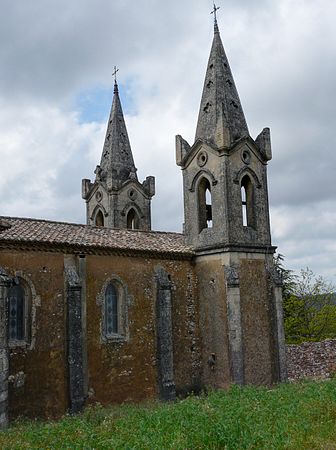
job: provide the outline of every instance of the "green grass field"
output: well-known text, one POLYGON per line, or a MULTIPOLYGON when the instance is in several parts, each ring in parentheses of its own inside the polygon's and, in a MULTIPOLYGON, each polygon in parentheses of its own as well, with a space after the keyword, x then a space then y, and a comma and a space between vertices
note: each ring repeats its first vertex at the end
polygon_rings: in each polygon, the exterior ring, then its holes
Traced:
POLYGON ((0 449, 7 449, 240 449, 336 449, 336 379, 330 381, 280 385, 272 389, 248 387, 241 388, 233 386, 229 391, 215 391, 200 397, 192 397, 169 404, 154 403, 138 406, 125 405, 108 408, 97 407, 89 408, 81 415, 74 417, 67 416, 56 422, 42 422, 20 421, 11 425, 9 430, 0 434, 0 449))

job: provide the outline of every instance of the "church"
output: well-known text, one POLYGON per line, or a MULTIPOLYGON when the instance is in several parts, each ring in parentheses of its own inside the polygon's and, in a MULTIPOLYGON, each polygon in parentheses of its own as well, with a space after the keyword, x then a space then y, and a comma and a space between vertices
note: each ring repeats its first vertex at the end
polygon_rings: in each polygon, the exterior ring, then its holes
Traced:
POLYGON ((151 231, 151 200, 155 193, 155 178, 151 176, 139 181, 116 82, 100 164, 96 166, 94 180, 82 179, 82 196, 86 206, 86 225, 25 218, 0 217, 0 427, 19 416, 52 418, 81 411, 85 406, 98 402, 104 405, 153 399, 172 400, 181 395, 211 388, 225 388, 233 384, 271 385, 286 379, 286 371, 281 287, 282 281, 273 261, 275 249, 271 242, 267 179, 267 165, 272 157, 269 128, 265 128, 255 139, 251 138, 215 17, 213 41, 206 71, 194 142, 190 143, 176 135, 176 163, 182 170, 184 205, 184 233, 151 231))

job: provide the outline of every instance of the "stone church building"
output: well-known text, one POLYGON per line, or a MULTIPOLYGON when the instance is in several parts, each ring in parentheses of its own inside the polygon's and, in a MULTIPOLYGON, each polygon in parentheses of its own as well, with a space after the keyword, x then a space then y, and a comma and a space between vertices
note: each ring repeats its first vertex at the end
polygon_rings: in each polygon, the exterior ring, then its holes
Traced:
POLYGON ((213 41, 205 77, 194 143, 190 144, 180 136, 176 136, 176 163, 182 169, 184 204, 184 234, 151 231, 151 200, 155 193, 155 179, 151 175, 142 182, 138 180, 116 82, 101 160, 95 171, 95 180, 82 180, 82 196, 86 203, 87 225, 24 218, 0 217, 0 420, 2 425, 19 416, 57 418, 67 412, 78 412, 87 404, 98 402, 104 405, 123 402, 135 402, 151 398, 174 399, 176 395, 211 387, 224 388, 232 384, 271 384, 286 379, 282 312, 281 281, 273 262, 274 248, 271 243, 267 181, 267 165, 272 156, 269 129, 265 128, 255 140, 250 135, 235 84, 215 20, 213 41))

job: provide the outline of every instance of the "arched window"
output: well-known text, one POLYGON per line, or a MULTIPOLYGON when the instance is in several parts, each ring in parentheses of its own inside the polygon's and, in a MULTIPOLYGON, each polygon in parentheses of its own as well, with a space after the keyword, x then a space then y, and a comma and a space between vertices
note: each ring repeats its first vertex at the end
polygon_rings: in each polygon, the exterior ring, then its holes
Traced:
POLYGON ((198 203, 199 225, 199 232, 206 228, 212 228, 213 224, 212 217, 212 201, 211 186, 209 180, 206 178, 202 178, 199 183, 198 188, 198 203))
POLYGON ((128 338, 128 310, 127 306, 130 299, 127 292, 127 287, 117 275, 113 275, 111 278, 107 279, 103 285, 97 300, 102 309, 101 324, 101 334, 102 342, 106 343, 111 342, 125 342, 128 338))
POLYGON ((9 341, 10 343, 17 342, 28 342, 30 338, 29 327, 29 315, 30 311, 31 295, 29 287, 21 279, 15 278, 15 284, 9 289, 8 302, 8 323, 9 341))
POLYGON ((138 215, 134 209, 132 208, 131 208, 128 213, 127 216, 127 228, 130 229, 134 230, 139 229, 139 219, 138 215))
POLYGON ((99 227, 103 227, 104 225, 104 218, 103 214, 101 210, 99 210, 96 215, 95 221, 95 225, 99 227))
POLYGON ((245 175, 242 179, 241 184, 241 191, 242 213, 242 221, 244 227, 254 227, 254 211, 253 200, 254 202, 253 195, 253 185, 249 176, 245 175))
POLYGON ((119 304, 120 300, 118 294, 118 290, 116 286, 111 282, 107 287, 105 293, 105 333, 106 337, 112 336, 118 334, 120 331, 119 320, 118 315, 119 317, 119 304))

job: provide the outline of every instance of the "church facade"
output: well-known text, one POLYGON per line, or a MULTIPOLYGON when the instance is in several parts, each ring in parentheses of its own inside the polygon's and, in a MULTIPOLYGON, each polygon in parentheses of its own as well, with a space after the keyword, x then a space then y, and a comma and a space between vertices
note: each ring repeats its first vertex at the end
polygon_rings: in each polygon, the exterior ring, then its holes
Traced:
POLYGON ((255 140, 250 136, 238 94, 215 19, 214 36, 206 73, 194 144, 190 144, 180 136, 176 136, 176 163, 182 168, 185 224, 183 234, 151 231, 151 199, 155 193, 155 179, 149 175, 142 183, 138 180, 116 82, 101 161, 95 172, 95 181, 82 180, 82 196, 86 203, 87 225, 8 217, 0 217, 0 421, 2 427, 18 416, 56 418, 68 411, 76 414, 86 405, 97 402, 104 404, 139 401, 150 398, 174 399, 177 395, 206 388, 224 388, 232 384, 272 384, 286 379, 281 289, 281 279, 273 263, 274 248, 271 243, 267 182, 267 163, 272 158, 269 128, 265 128, 255 140))

